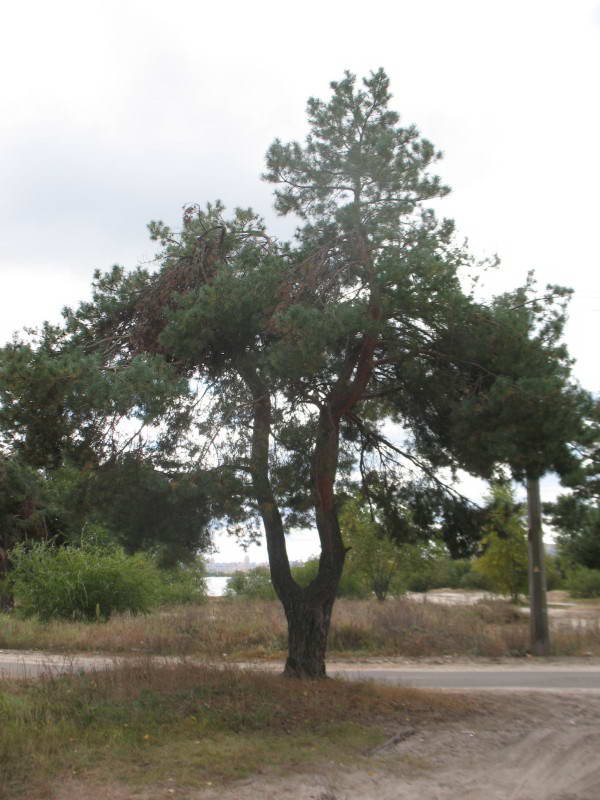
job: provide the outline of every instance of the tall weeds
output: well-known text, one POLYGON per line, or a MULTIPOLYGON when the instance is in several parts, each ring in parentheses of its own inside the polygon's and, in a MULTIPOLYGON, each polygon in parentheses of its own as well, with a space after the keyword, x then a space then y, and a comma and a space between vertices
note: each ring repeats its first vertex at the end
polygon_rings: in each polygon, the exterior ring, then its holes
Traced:
MULTIPOLYGON (((21 620, 12 615, 0 615, 0 648, 45 650, 57 652, 103 652, 121 654, 193 655, 210 659, 234 658, 241 659, 279 658, 285 650, 287 633, 285 620, 279 604, 273 601, 228 600, 214 598, 204 605, 164 608, 146 616, 125 614, 115 615, 107 623, 58 622, 42 623, 35 619, 21 620)), ((374 601, 340 600, 335 605, 329 643, 330 655, 433 657, 445 655, 497 657, 526 654, 529 644, 528 619, 506 601, 486 600, 470 606, 449 606, 421 600, 397 598, 381 604, 374 601)), ((580 622, 552 623, 553 651, 555 655, 600 654, 600 616, 580 622)))

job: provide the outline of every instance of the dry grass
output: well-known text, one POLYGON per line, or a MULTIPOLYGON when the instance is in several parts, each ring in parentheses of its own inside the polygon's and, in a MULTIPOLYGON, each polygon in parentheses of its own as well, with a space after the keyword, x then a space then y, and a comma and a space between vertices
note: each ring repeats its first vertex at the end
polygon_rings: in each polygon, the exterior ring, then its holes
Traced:
MULTIPOLYGON (((286 644, 286 623, 278 602, 215 599, 203 606, 165 609, 147 616, 118 615, 104 624, 56 622, 45 624, 32 620, 20 620, 13 616, 0 616, 0 648, 44 650, 58 652, 92 652, 205 656, 211 659, 253 659, 282 657, 286 644)), ((496 600, 485 600, 470 606, 452 606, 398 597, 381 604, 374 601, 337 601, 334 611, 329 646, 331 657, 351 654, 420 657, 451 655, 496 657, 525 655, 529 646, 528 620, 507 602, 496 600)), ((600 619, 590 618, 580 623, 572 619, 553 625, 553 655, 600 654, 600 619)))
POLYGON ((0 799, 43 796, 53 779, 75 775, 100 782, 105 777, 139 785, 171 780, 182 786, 202 786, 209 782, 224 782, 249 775, 266 764, 277 770, 334 759, 341 763, 354 763, 399 727, 461 717, 475 711, 473 701, 454 695, 333 680, 314 682, 295 681, 266 673, 204 667, 184 662, 159 665, 148 660, 143 663, 122 665, 113 669, 78 675, 50 676, 31 682, 0 681, 0 799))

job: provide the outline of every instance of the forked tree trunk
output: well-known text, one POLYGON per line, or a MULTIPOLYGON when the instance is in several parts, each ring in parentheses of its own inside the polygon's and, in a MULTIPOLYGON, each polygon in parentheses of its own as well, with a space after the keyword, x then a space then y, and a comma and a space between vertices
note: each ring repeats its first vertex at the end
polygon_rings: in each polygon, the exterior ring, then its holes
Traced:
POLYGON ((325 658, 332 610, 344 563, 346 550, 343 545, 335 503, 334 487, 338 464, 340 417, 357 402, 370 373, 369 362, 372 356, 373 342, 369 337, 359 359, 354 380, 334 392, 330 403, 321 408, 312 460, 311 477, 316 521, 321 547, 318 575, 308 587, 301 588, 292 577, 286 546, 282 519, 269 477, 269 443, 272 419, 270 395, 257 370, 249 363, 240 364, 240 373, 252 394, 254 406, 251 452, 251 472, 254 492, 265 530, 272 583, 285 611, 288 624, 288 657, 284 672, 285 676, 303 678, 322 678, 326 677, 325 658))

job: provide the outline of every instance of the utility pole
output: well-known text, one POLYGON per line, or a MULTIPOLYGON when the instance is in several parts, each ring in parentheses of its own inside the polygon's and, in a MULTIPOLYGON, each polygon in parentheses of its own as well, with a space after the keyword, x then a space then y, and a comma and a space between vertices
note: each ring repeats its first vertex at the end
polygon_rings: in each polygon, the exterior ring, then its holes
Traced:
POLYGON ((539 477, 533 477, 527 476, 528 517, 529 582, 530 620, 530 637, 532 654, 538 656, 548 656, 550 651, 550 643, 547 608, 545 567, 542 528, 540 489, 539 477))

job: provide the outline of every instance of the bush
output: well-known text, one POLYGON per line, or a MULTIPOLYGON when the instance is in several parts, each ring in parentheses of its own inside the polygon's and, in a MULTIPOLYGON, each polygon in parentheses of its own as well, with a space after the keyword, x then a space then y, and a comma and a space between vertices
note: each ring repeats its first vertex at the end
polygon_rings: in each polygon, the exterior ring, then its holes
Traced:
MULTIPOLYGON (((276 595, 271 582, 269 568, 260 566, 244 571, 237 571, 230 577, 224 594, 229 597, 240 596, 265 600, 275 599, 276 595)), ((362 598, 369 596, 369 590, 359 576, 351 570, 345 568, 338 588, 337 597, 362 598)), ((318 569, 318 559, 314 558, 292 567, 292 574, 295 580, 302 586, 306 586, 316 577, 318 569)))
POLYGON ((198 604, 205 602, 207 598, 204 563, 199 557, 193 563, 179 566, 171 569, 160 569, 160 576, 161 582, 159 594, 159 603, 163 605, 198 604))
POLYGON ((465 573, 462 577, 458 588, 469 590, 492 591, 492 587, 488 578, 483 574, 475 570, 470 567, 469 571, 465 573))
POLYGON ((545 555, 545 562, 546 584, 548 591, 559 589, 563 586, 563 577, 556 557, 549 555, 545 555))
POLYGON ((567 577, 566 585, 568 590, 573 597, 578 598, 589 598, 600 597, 600 569, 592 569, 584 567, 579 567, 571 572, 567 577))
POLYGON ((230 577, 224 594, 229 597, 238 596, 242 596, 250 598, 266 600, 276 599, 276 595, 271 582, 270 573, 268 567, 257 567, 244 571, 237 571, 230 577))
POLYGON ((108 619, 115 612, 145 613, 160 601, 161 589, 160 572, 151 557, 146 554, 126 555, 122 549, 115 547, 101 547, 96 544, 86 544, 79 548, 72 546, 57 548, 45 542, 39 542, 26 547, 21 544, 11 551, 12 568, 11 579, 18 612, 26 617, 38 615, 42 621, 58 618, 92 621, 108 619))
POLYGON ((407 580, 407 589, 412 592, 424 593, 435 587, 433 586, 432 577, 429 571, 423 570, 411 575, 407 580))
MULTIPOLYGON (((340 597, 360 599, 368 597, 370 592, 368 587, 361 575, 356 571, 351 568, 351 564, 346 563, 341 578, 336 595, 339 599, 340 597)), ((292 573, 295 580, 302 586, 307 586, 317 575, 319 562, 318 558, 313 558, 308 560, 302 564, 297 564, 292 567, 292 573)))
POLYGON ((417 592, 426 592, 433 589, 449 588, 453 589, 464 588, 464 578, 472 573, 471 563, 468 559, 455 560, 444 554, 433 554, 422 558, 421 563, 416 562, 407 580, 407 586, 410 591, 417 592))

